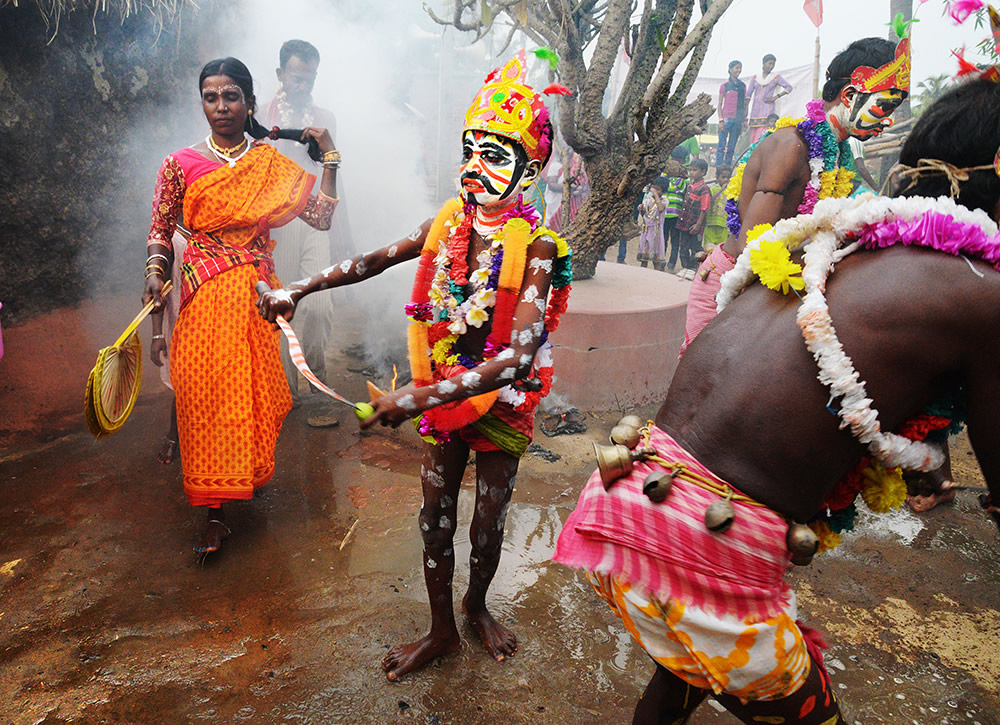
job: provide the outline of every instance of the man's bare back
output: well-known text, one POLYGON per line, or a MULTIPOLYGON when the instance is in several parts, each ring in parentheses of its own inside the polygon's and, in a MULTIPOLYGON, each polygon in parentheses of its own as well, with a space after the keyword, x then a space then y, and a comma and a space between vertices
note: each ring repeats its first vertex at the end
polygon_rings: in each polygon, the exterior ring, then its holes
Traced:
MULTIPOLYGON (((794 319, 800 300, 753 285, 709 325, 686 352, 676 372, 667 398, 657 417, 657 423, 714 472, 750 496, 801 522, 815 514, 830 489, 856 462, 865 451, 847 430, 839 430, 839 419, 826 409, 830 393, 817 379, 817 369, 794 319)), ((885 430, 895 429, 960 380, 968 391, 970 437, 987 480, 995 488, 1000 486, 1000 369, 996 364, 1000 351, 1000 274, 982 262, 973 263, 984 276, 979 278, 965 259, 927 250, 894 248, 873 252, 858 252, 842 261, 831 276, 827 293, 832 318, 847 355, 853 359, 885 430)))

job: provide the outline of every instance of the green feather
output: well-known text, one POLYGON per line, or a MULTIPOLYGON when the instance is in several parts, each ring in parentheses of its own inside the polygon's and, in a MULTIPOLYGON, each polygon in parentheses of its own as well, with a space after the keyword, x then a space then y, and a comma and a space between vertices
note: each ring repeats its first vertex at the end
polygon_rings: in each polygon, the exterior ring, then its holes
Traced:
POLYGON ((560 59, 556 51, 548 47, 541 47, 532 51, 537 58, 548 61, 551 70, 556 71, 560 59))
POLYGON ((916 19, 912 19, 909 21, 904 20, 903 12, 899 12, 889 24, 896 36, 900 39, 908 37, 910 29, 910 25, 920 20, 916 19))

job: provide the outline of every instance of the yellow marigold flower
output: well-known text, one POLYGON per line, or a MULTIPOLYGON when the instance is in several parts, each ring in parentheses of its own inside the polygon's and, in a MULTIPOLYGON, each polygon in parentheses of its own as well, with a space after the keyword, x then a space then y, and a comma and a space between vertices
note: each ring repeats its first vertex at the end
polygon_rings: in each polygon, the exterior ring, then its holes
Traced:
POLYGON ((729 183, 726 188, 725 196, 728 198, 738 199, 740 195, 742 184, 742 179, 746 164, 745 163, 737 166, 734 171, 729 183))
POLYGON ((836 180, 836 171, 831 170, 829 171, 824 171, 820 173, 820 187, 818 190, 818 195, 819 199, 823 199, 831 197, 834 191, 836 180))
POLYGON ((441 363, 446 362, 448 355, 452 346, 457 339, 458 335, 449 335, 439 340, 433 345, 432 352, 432 359, 436 362, 441 363))
POLYGON ((802 266, 791 261, 789 250, 779 241, 761 241, 759 249, 751 249, 750 256, 750 266, 753 272, 758 275, 762 284, 773 290, 788 294, 789 289, 800 290, 804 288, 804 281, 800 275, 802 266))
POLYGON ((901 468, 886 469, 876 461, 870 466, 863 470, 864 482, 861 493, 868 508, 877 513, 885 513, 900 506, 904 503, 907 491, 901 468))
POLYGON ((844 198, 850 195, 853 190, 853 186, 852 181, 855 176, 854 172, 847 169, 840 168, 837 172, 835 184, 833 192, 833 196, 837 198, 844 198))
POLYGON ((748 243, 760 237, 773 228, 771 224, 765 223, 757 225, 747 232, 746 240, 748 243))
POLYGON ((837 548, 842 544, 842 539, 841 535, 833 531, 829 526, 826 521, 813 521, 809 525, 819 540, 819 545, 817 553, 822 553, 837 548))
POLYGON ((787 117, 781 117, 776 123, 774 128, 777 130, 788 127, 796 126, 804 120, 803 118, 795 118, 785 116, 787 117))

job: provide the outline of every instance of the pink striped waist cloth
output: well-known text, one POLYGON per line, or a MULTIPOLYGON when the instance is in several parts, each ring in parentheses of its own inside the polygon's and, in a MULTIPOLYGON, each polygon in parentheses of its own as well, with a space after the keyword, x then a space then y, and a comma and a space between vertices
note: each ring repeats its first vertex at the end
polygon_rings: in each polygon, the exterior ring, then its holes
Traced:
MULTIPOLYGON (((598 470, 592 474, 559 537, 553 560, 568 566, 621 577, 663 603, 673 599, 718 615, 768 618, 778 615, 787 604, 789 588, 784 578, 790 559, 786 544, 787 524, 781 515, 765 507, 732 501, 736 516, 733 525, 723 533, 709 531, 704 524, 704 511, 721 497, 690 482, 675 477, 670 495, 661 504, 653 503, 642 491, 643 482, 648 473, 666 469, 657 463, 637 462, 631 474, 615 482, 609 491, 605 491, 598 470)), ((651 444, 664 460, 684 463, 690 470, 723 485, 730 485, 707 469, 662 430, 651 427, 651 444)))

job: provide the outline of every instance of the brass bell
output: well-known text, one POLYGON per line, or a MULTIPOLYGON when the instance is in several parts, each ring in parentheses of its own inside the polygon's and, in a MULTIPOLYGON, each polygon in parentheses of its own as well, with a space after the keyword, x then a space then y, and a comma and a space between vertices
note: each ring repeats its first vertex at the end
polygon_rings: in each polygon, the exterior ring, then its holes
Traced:
POLYGON ((643 492, 653 503, 660 503, 664 501, 671 491, 674 474, 663 471, 656 471, 647 475, 643 483, 643 492))
POLYGON ((638 428, 619 423, 611 429, 610 436, 610 442, 613 444, 618 444, 626 446, 630 450, 635 449, 641 439, 638 428))
POLYGON ((594 442, 593 444, 602 481, 606 490, 610 489, 614 482, 632 472, 634 461, 644 459, 644 452, 632 452, 626 447, 620 444, 604 445, 594 442))
POLYGON ((809 526, 801 523, 794 523, 789 526, 786 538, 786 543, 791 555, 791 562, 797 566, 805 566, 810 564, 819 547, 819 539, 809 526))
POLYGON ((726 499, 712 503, 706 510, 704 517, 705 524, 708 529, 712 531, 721 533, 726 531, 732 524, 735 518, 735 512, 730 500, 732 496, 732 492, 730 489, 726 499))
POLYGON ((619 426, 628 426, 636 429, 637 430, 641 429, 646 423, 638 415, 630 414, 622 417, 617 424, 619 426))

